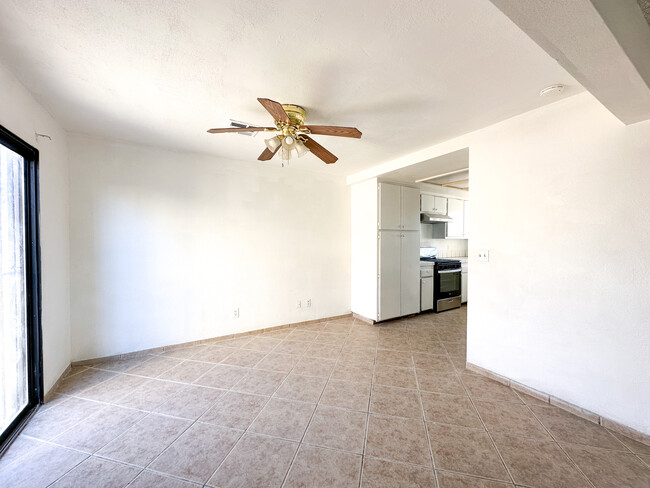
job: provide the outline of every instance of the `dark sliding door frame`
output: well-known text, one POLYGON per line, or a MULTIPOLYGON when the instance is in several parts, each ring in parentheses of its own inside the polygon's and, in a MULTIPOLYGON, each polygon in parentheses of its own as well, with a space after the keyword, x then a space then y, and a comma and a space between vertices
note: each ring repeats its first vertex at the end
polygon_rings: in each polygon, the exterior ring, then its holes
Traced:
POLYGON ((0 454, 13 438, 19 428, 34 410, 43 400, 43 367, 41 317, 41 286, 39 204, 39 169, 38 165, 39 151, 0 125, 0 144, 21 155, 24 159, 25 222, 26 282, 26 301, 28 372, 28 404, 10 425, 6 431, 0 433, 0 454))

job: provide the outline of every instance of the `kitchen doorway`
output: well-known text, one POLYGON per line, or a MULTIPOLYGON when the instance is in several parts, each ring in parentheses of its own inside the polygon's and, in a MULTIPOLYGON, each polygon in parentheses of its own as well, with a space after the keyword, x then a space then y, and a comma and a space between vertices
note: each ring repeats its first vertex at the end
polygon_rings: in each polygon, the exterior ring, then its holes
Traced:
POLYGON ((0 452, 8 444, 35 407, 42 401, 42 354, 40 321, 41 303, 38 189, 38 151, 0 125, 0 452))

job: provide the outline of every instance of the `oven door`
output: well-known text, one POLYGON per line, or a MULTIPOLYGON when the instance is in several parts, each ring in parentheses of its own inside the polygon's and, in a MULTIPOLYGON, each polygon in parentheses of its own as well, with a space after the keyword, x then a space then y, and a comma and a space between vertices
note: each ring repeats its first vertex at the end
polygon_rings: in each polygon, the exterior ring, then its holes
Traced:
POLYGON ((461 274, 462 270, 460 269, 449 269, 438 271, 436 271, 436 279, 435 296, 436 300, 454 297, 461 295, 461 274))

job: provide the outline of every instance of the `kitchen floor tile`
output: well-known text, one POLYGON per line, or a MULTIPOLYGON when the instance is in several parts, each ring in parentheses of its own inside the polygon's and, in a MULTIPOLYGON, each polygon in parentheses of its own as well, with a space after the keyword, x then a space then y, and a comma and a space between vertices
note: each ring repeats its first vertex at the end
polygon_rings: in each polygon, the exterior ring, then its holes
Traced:
POLYGON ((371 384, 368 382, 358 383, 349 381, 330 379, 327 384, 320 400, 320 404, 367 412, 369 408, 369 404, 371 384))
POLYGON ((316 403, 319 399, 327 381, 327 378, 321 377, 304 376, 291 373, 286 378, 282 384, 273 395, 279 398, 316 403))
POLYGON ((150 356, 147 360, 127 370, 126 373, 134 375, 149 377, 156 377, 170 369, 182 363, 182 359, 160 356, 150 356))
POLYGON ((366 413, 319 405, 314 413, 303 440, 304 443, 362 454, 363 450, 367 417, 366 413))
POLYGON ((208 481, 207 486, 218 488, 267 488, 280 487, 288 471, 299 444, 280 439, 247 433, 243 437, 232 450, 221 466, 208 481))
POLYGON ((373 377, 374 366, 373 362, 367 363, 369 362, 357 363, 340 359, 339 360, 332 373, 331 378, 334 379, 351 381, 361 383, 365 382, 370 383, 373 377))
POLYGON ((299 360, 300 356, 287 354, 277 353, 272 352, 263 358, 255 367, 257 369, 262 369, 288 373, 292 370, 296 362, 299 360))
POLYGON ((228 392, 219 398, 215 404, 200 417, 200 421, 237 429, 247 429, 262 409, 270 397, 235 392, 228 392))
POLYGON ((391 417, 384 417, 371 414, 369 418, 365 454, 371 456, 391 460, 421 465, 427 467, 432 467, 432 463, 424 423, 420 420, 406 419, 391 417))
POLYGON ((183 384, 172 382, 154 379, 151 379, 135 388, 127 395, 112 402, 124 407, 150 411, 167 401, 183 389, 183 384))
POLYGON ((309 376, 329 377, 336 364, 336 360, 332 359, 314 358, 303 356, 294 366, 292 373, 300 375, 309 376))
POLYGON ((455 372, 445 373, 422 369, 416 369, 417 380, 419 389, 424 391, 447 394, 451 395, 464 396, 466 395, 465 390, 456 373, 455 372))
POLYGON ((493 433, 550 440, 551 439, 546 430, 539 422, 531 412, 527 406, 522 404, 505 402, 490 402, 476 401, 475 405, 488 431, 493 433))
POLYGON ((485 377, 471 374, 461 374, 461 379, 469 392, 469 395, 475 400, 479 400, 499 402, 508 402, 523 403, 512 389, 507 386, 485 377))
POLYGON ((228 389, 232 387, 248 373, 249 368, 245 368, 236 366, 222 364, 218 364, 203 375, 193 382, 195 384, 215 388, 228 389))
POLYGON ((212 363, 219 363, 227 357, 237 349, 231 348, 214 346, 210 345, 196 352, 191 358, 192 360, 196 361, 200 361, 212 363))
POLYGON ((324 487, 351 488, 358 488, 362 457, 359 455, 315 447, 302 445, 290 470, 284 485, 285 488, 320 488, 324 487))
POLYGON ((361 485, 362 488, 430 488, 436 486, 433 470, 406 464, 402 464, 373 458, 365 456, 363 463, 361 485))
POLYGON ((472 403, 467 396, 457 396, 420 391, 425 418, 427 421, 482 429, 483 425, 472 403))
POLYGON ((300 441, 308 425, 315 408, 314 404, 307 403, 276 398, 271 398, 262 410, 250 427, 249 430, 256 433, 279 437, 290 440, 300 441))
POLYGON ((244 377, 233 386, 232 390, 248 393, 263 395, 272 395, 280 385, 286 376, 286 373, 257 369, 251 369, 244 377))
POLYGON ((89 456, 83 453, 55 446, 44 444, 23 456, 19 459, 0 468, 0 486, 10 488, 45 488, 89 456))
POLYGON ((241 436, 243 432, 205 423, 197 422, 192 425, 179 437, 150 465, 149 469, 163 473, 172 475, 195 482, 204 483, 208 480, 241 436))
POLYGON ((77 488, 86 485, 91 478, 95 486, 106 488, 123 488, 141 472, 142 469, 115 462, 92 457, 90 457, 77 466, 51 486, 51 488, 77 488))
POLYGON ((221 398, 227 391, 193 385, 184 385, 179 391, 165 402, 154 408, 154 412, 162 414, 194 420, 196 420, 221 398))
POLYGON ((427 427, 436 468, 488 478, 496 480, 510 481, 510 478, 488 434, 483 430, 466 428, 466 427, 427 423, 427 427))
POLYGON ((515 485, 511 483, 501 482, 489 480, 482 478, 473 477, 442 471, 437 471, 437 476, 439 488, 514 488, 515 485))
POLYGON ((128 488, 201 488, 202 484, 196 484, 192 482, 186 481, 145 470, 130 484, 129 483, 128 488))
POLYGON ((421 420, 423 416, 422 408, 419 395, 417 390, 412 390, 385 386, 376 384, 372 388, 370 408, 370 412, 379 414, 418 419, 421 420))
POLYGON ((257 364, 267 355, 267 351, 261 351, 242 349, 235 351, 222 360, 220 364, 226 364, 236 366, 251 368, 257 364))
POLYGON ((71 428, 87 418, 91 415, 103 409, 105 405, 100 403, 76 398, 68 398, 52 408, 37 411, 21 433, 23 434, 43 440, 50 440, 71 428))
POLYGON ((208 371, 214 366, 212 363, 200 362, 188 360, 166 371, 157 377, 159 379, 187 383, 192 383, 208 371))
POLYGON ((410 368, 405 368, 383 365, 376 365, 374 375, 374 382, 381 385, 405 388, 416 389, 417 385, 415 375, 415 370, 410 368))

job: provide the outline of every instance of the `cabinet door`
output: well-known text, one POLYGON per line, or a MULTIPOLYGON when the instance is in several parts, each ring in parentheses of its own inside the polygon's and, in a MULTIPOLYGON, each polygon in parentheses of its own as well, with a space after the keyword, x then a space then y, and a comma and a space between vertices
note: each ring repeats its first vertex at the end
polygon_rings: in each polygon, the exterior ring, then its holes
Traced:
POLYGON ((420 199, 420 208, 421 212, 429 213, 433 213, 435 206, 435 196, 426 194, 421 194, 420 199))
POLYGON ((420 272, 419 249, 419 232, 413 231, 406 231, 401 233, 400 270, 400 316, 418 313, 420 308, 420 272))
POLYGON ((378 320, 385 320, 400 316, 400 285, 401 281, 400 270, 400 258, 401 236, 403 234, 399 231, 379 231, 379 265, 378 302, 379 306, 378 313, 378 320))
POLYGON ((403 230, 419 230, 420 228, 419 206, 420 200, 419 188, 401 187, 401 225, 403 230))
POLYGON ((464 218, 464 211, 463 200, 452 198, 448 198, 448 214, 452 220, 448 223, 447 230, 447 236, 451 238, 460 238, 464 237, 464 226, 463 222, 464 218))
POLYGON ((465 238, 469 238, 468 226, 469 218, 468 220, 469 210, 469 201, 465 200, 467 201, 464 201, 464 219, 463 223, 464 225, 463 234, 465 238))
POLYGON ((434 206, 433 213, 443 215, 447 214, 447 199, 448 198, 435 196, 434 199, 434 206))
POLYGON ((397 230, 401 229, 401 206, 400 202, 401 198, 401 186, 384 183, 379 183, 379 229, 386 230, 397 230))

